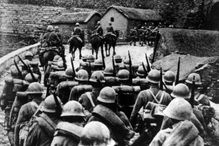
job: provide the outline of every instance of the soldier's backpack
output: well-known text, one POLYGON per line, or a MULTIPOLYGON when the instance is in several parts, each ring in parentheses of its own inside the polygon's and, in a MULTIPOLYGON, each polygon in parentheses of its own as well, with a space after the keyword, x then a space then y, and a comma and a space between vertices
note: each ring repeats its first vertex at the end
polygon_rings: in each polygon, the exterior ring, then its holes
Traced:
POLYGON ((25 142, 29 132, 29 130, 32 125, 34 120, 39 113, 39 107, 35 102, 31 102, 32 106, 31 105, 33 111, 35 106, 37 109, 37 110, 29 121, 25 121, 25 122, 21 124, 19 130, 20 128, 19 133, 19 146, 24 146, 26 145, 25 142))

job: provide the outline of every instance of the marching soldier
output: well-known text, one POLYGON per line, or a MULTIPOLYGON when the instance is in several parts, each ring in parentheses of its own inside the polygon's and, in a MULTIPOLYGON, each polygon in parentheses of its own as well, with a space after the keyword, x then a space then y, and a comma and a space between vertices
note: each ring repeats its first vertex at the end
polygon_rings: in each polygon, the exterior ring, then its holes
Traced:
POLYGON ((115 75, 114 70, 112 66, 108 66, 104 69, 103 73, 104 73, 105 86, 110 86, 110 87, 119 85, 120 84, 115 75))
POLYGON ((168 89, 164 88, 167 93, 168 91, 169 95, 173 90, 175 79, 175 74, 171 71, 167 71, 164 75, 164 84, 165 84, 167 88, 168 89))
MULTIPOLYGON (((149 83, 150 88, 146 90, 141 91, 138 95, 134 105, 134 107, 131 114, 130 119, 131 123, 134 125, 135 125, 137 116, 141 108, 143 108, 143 112, 147 107, 149 102, 152 103, 154 103, 162 105, 168 105, 171 100, 171 98, 169 94, 164 91, 160 90, 159 87, 160 78, 160 74, 158 70, 151 70, 148 74, 147 78, 146 78, 149 83)), ((159 127, 162 121, 163 120, 155 120, 155 123, 157 123, 157 128, 159 127)), ((149 118, 151 116, 151 119, 154 119, 149 111, 148 115, 150 115, 149 118)), ((147 119, 144 120, 148 120, 145 122, 151 122, 147 119)))
POLYGON ((87 92, 81 95, 78 101, 80 102, 85 109, 86 110, 90 112, 92 112, 93 108, 96 106, 97 102, 97 98, 99 95, 100 91, 102 88, 105 82, 103 73, 100 71, 94 71, 91 76, 90 80, 89 80, 92 86, 92 90, 91 92, 87 92))
POLYGON ((53 134, 54 136, 56 126, 60 118, 61 111, 62 106, 61 108, 62 103, 58 97, 54 97, 55 96, 51 95, 44 100, 41 108, 40 109, 42 113, 33 120, 33 124, 30 126, 28 134, 26 140, 26 146, 49 146, 51 143, 53 139, 53 134), (57 98, 57 102, 56 103, 56 99, 54 98, 57 98))
POLYGON ((59 98, 60 98, 63 104, 67 103, 67 102, 69 99, 69 97, 71 90, 74 86, 78 85, 78 82, 73 79, 75 78, 72 68, 67 68, 65 72, 66 80, 67 81, 63 81, 58 84, 56 89, 56 93, 59 98))
POLYGON ((138 86, 131 86, 130 79, 130 74, 128 70, 124 69, 121 69, 117 74, 117 79, 120 83, 120 85, 118 86, 114 86, 112 87, 116 92, 118 95, 118 103, 124 113, 128 116, 130 116, 131 112, 132 109, 135 102, 135 100, 137 96, 140 91, 140 87, 138 86))
POLYGON ((80 69, 76 74, 75 80, 78 81, 79 84, 78 85, 73 87, 71 90, 69 98, 69 100, 74 100, 78 101, 79 97, 84 93, 90 91, 92 91, 92 86, 88 84, 89 78, 88 72, 86 70, 80 69))
POLYGON ((83 128, 81 135, 81 139, 80 142, 78 146, 110 146, 114 146, 115 144, 115 142, 111 137, 109 129, 102 123, 97 121, 93 121, 89 123, 83 128))
POLYGON ((132 127, 128 119, 124 113, 118 110, 118 106, 116 103, 116 93, 114 89, 110 87, 104 87, 100 92, 100 93, 97 99, 98 103, 96 107, 95 107, 89 120, 89 122, 94 121, 98 121, 104 123, 110 130, 112 137, 118 144, 119 145, 124 146, 129 144, 129 140, 136 134, 132 131, 132 127))
POLYGON ((61 115, 61 121, 57 124, 56 129, 53 140, 51 144, 51 146, 78 146, 83 128, 83 126, 85 119, 85 114, 84 114, 82 105, 76 101, 68 101, 63 107, 63 111, 61 115))
POLYGON ((185 100, 181 98, 174 98, 170 103, 164 111, 163 113, 170 119, 174 122, 170 125, 170 126, 163 130, 159 131, 150 144, 150 146, 163 146, 178 145, 180 141, 180 145, 191 146, 204 146, 204 143, 202 138, 199 134, 198 130, 190 120, 192 116, 192 108, 190 104, 185 100))
POLYGON ((34 82, 30 84, 28 88, 25 92, 26 93, 28 97, 27 97, 30 102, 27 103, 21 106, 21 110, 20 108, 17 120, 15 127, 15 144, 16 146, 21 145, 25 144, 24 143, 25 137, 28 135, 22 135, 20 131, 25 124, 25 122, 29 122, 31 118, 37 110, 43 98, 42 99, 43 92, 44 94, 44 89, 42 85, 41 84, 37 82, 34 82))

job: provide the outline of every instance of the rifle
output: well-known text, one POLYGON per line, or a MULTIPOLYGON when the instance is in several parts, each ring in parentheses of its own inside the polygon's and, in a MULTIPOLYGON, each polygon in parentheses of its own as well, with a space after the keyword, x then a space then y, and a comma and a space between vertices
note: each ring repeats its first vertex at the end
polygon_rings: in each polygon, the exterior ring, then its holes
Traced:
POLYGON ((191 90, 191 94, 190 103, 193 109, 194 105, 194 98, 195 94, 194 96, 195 86, 195 76, 193 76, 193 78, 191 90))
POLYGON ((146 53, 145 52, 145 56, 147 64, 147 71, 150 72, 151 70, 151 69, 148 58, 146 53))
POLYGON ((154 47, 153 56, 151 62, 152 64, 155 60, 155 57, 158 46, 159 41, 161 36, 159 32, 156 32, 156 37, 154 47))
POLYGON ((179 78, 180 68, 180 58, 179 56, 178 61, 177 71, 175 84, 176 86, 179 82, 179 78))
POLYGON ((25 64, 25 62, 20 58, 22 57, 18 56, 19 59, 22 63, 28 70, 31 75, 31 76, 33 80, 33 81, 37 82, 38 81, 35 77, 32 71, 29 66, 30 65, 25 64))
POLYGON ((19 75, 22 80, 23 80, 22 72, 20 70, 14 58, 14 63, 19 75))
POLYGON ((142 61, 142 65, 145 72, 145 74, 147 74, 147 70, 143 62, 142 61))
MULTIPOLYGON (((91 76, 91 62, 88 62, 88 73, 90 79, 91 76)), ((88 78, 88 80, 89 80, 89 79, 88 78)))
POLYGON ((62 108, 59 101, 58 100, 58 99, 55 93, 53 93, 54 98, 56 105, 56 113, 60 116, 62 112, 62 108))
POLYGON ((129 80, 132 85, 132 62, 130 52, 128 50, 129 63, 129 71, 130 73, 129 80))
POLYGON ((101 48, 101 54, 103 65, 104 69, 106 67, 105 63, 105 59, 104 55, 103 48, 101 48))
POLYGON ((114 55, 112 55, 112 61, 113 71, 113 75, 116 76, 116 72, 114 59, 114 55))
POLYGON ((164 86, 162 79, 162 68, 160 68, 160 89, 163 90, 163 84, 164 86))
POLYGON ((73 59, 71 56, 71 64, 73 73, 73 77, 75 77, 76 73, 75 72, 73 59))

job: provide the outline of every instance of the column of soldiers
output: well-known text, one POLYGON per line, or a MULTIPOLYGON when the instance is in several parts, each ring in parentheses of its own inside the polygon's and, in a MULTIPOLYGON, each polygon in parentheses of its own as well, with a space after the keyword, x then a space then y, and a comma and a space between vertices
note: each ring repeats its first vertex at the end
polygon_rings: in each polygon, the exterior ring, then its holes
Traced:
POLYGON ((203 85, 199 74, 195 73, 190 74, 184 83, 178 83, 177 75, 169 70, 164 74, 156 69, 152 69, 149 64, 133 65, 129 53, 128 62, 118 55, 112 57, 112 65, 107 64, 104 69, 103 61, 97 60, 91 55, 84 57, 77 69, 74 66, 73 58, 71 61, 71 66, 64 70, 62 68, 62 60, 55 57, 50 64, 55 66, 46 76, 47 80, 46 85, 41 85, 40 80, 41 74, 33 68, 38 68, 37 63, 33 63, 30 53, 26 53, 26 59, 21 61, 21 65, 19 64, 11 67, 11 78, 5 80, 5 84, 1 98, 1 107, 5 112, 5 124, 11 145, 20 146, 37 146, 78 145, 82 146, 91 145, 117 145, 121 146, 136 145, 148 145, 152 146, 167 145, 182 145, 186 146, 191 145, 200 146, 204 145, 204 139, 208 132, 208 125, 214 115, 214 111, 210 106, 210 102, 209 97, 199 92, 199 88, 203 85), (203 114, 203 109, 207 109, 207 114, 203 114))

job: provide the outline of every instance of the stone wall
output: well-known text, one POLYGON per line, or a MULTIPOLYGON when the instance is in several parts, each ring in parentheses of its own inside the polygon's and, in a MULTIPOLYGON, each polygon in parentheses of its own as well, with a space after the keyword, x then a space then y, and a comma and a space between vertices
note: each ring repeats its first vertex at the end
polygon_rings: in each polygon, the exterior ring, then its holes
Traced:
POLYGON ((1 19, 0 24, 0 28, 1 32, 4 32, 16 34, 23 34, 32 35, 36 33, 34 32, 39 32, 45 30, 46 26, 51 22, 53 18, 58 16, 62 14, 63 13, 69 12, 86 11, 91 11, 88 9, 84 9, 76 8, 68 9, 60 7, 39 6, 29 5, 16 4, 12 4, 0 3, 0 17, 1 19))

